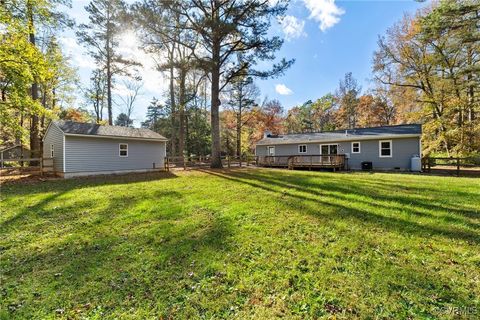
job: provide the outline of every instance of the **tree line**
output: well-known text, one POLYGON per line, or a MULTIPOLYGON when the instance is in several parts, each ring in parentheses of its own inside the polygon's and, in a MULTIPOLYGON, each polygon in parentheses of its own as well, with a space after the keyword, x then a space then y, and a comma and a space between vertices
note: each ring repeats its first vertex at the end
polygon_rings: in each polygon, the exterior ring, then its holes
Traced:
POLYGON ((169 138, 168 153, 174 156, 211 154, 213 167, 221 167, 220 156, 224 154, 237 155, 253 152, 253 146, 267 130, 275 133, 308 132, 415 122, 424 124, 423 153, 444 153, 448 155, 467 155, 476 153, 480 148, 479 91, 480 4, 474 1, 440 1, 404 18, 379 37, 378 47, 373 56, 371 88, 364 92, 350 72, 340 81, 336 91, 285 110, 278 101, 262 97, 255 81, 282 75, 295 61, 275 58, 284 40, 268 32, 272 23, 284 15, 289 1, 261 1, 257 0, 231 1, 209 0, 181 1, 142 0, 129 5, 120 0, 96 0, 87 4, 88 23, 78 25, 64 13, 69 0, 0 0, 0 72, 2 144, 14 141, 28 143, 34 157, 40 154, 42 138, 49 120, 57 118, 129 126, 133 123, 132 112, 142 88, 141 62, 122 55, 120 48, 121 35, 128 29, 135 29, 143 50, 155 59, 157 69, 169 83, 167 92, 152 99, 142 126, 153 129, 169 138), (66 29, 74 30, 78 43, 84 46, 96 65, 87 84, 80 84, 76 72, 58 43, 58 33, 66 29), (114 90, 120 84, 129 90, 127 96, 115 97, 114 90), (77 87, 81 88, 84 101, 81 107, 74 105, 77 87), (122 105, 122 112, 114 119, 114 104, 122 105))

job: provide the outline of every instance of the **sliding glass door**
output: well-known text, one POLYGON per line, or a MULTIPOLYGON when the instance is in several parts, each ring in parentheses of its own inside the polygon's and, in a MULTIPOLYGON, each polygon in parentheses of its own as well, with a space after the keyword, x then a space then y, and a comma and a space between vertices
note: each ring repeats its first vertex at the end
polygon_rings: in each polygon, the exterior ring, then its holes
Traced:
POLYGON ((321 158, 321 162, 324 163, 331 163, 334 157, 329 156, 332 155, 337 155, 338 151, 338 144, 324 144, 320 145, 321 158))
POLYGON ((321 148, 321 155, 336 155, 338 152, 338 144, 322 144, 320 150, 321 148))

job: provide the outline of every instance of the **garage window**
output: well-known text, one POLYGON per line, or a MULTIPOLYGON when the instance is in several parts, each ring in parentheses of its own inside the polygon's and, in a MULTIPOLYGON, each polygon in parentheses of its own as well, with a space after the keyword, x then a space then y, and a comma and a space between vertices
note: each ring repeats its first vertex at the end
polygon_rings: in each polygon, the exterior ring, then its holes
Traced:
POLYGON ((119 146, 119 156, 122 157, 128 157, 128 144, 124 143, 120 143, 119 146))
POLYGON ((54 146, 55 145, 51 144, 50 151, 50 157, 53 158, 54 158, 54 146))
POLYGON ((298 148, 298 152, 301 153, 307 153, 307 145, 299 145, 298 148))

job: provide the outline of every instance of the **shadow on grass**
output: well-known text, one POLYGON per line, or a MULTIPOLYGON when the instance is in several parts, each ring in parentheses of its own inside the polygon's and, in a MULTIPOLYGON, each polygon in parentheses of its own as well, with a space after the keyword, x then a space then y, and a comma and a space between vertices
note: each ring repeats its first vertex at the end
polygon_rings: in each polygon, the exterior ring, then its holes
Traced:
POLYGON ((35 204, 27 207, 19 213, 4 220, 0 223, 0 227, 6 227, 24 218, 25 216, 34 217, 36 213, 48 204, 73 190, 96 187, 107 185, 113 185, 117 184, 121 185, 177 178, 176 174, 169 172, 157 172, 153 173, 142 173, 119 175, 110 175, 86 177, 70 179, 65 179, 50 181, 39 182, 38 184, 18 185, 8 185, 2 186, 2 196, 5 200, 11 195, 27 197, 42 193, 51 193, 35 204))
MULTIPOLYGON (((437 205, 428 200, 424 202, 411 197, 391 195, 384 191, 378 192, 370 188, 366 188, 358 183, 350 187, 345 187, 338 183, 324 182, 320 184, 313 183, 301 177, 291 177, 284 174, 278 179, 274 178, 275 174, 269 176, 265 174, 242 172, 234 172, 214 170, 201 170, 206 173, 229 180, 245 184, 280 196, 282 193, 290 198, 295 198, 304 202, 304 208, 307 213, 329 220, 348 219, 353 218, 360 221, 379 226, 391 231, 413 234, 424 237, 433 236, 441 236, 453 239, 458 239, 480 243, 480 235, 465 228, 453 225, 448 228, 438 226, 434 221, 440 217, 430 215, 432 221, 427 224, 404 220, 398 217, 379 214, 375 213, 375 207, 382 207, 377 200, 396 203, 391 207, 383 205, 383 209, 399 210, 396 206, 401 205, 400 211, 413 215, 421 215, 428 218, 428 215, 417 211, 411 207, 418 207, 427 210, 434 210, 451 211, 458 215, 474 218, 478 218, 478 213, 471 211, 437 205), (328 207, 337 209, 335 216, 323 215, 318 208, 318 204, 328 207), (371 206, 372 210, 360 209, 354 204, 359 201, 371 206), (329 202, 326 196, 340 198, 342 204, 329 202), (354 195, 356 199, 350 199, 345 195, 354 195), (293 190, 301 192, 302 194, 289 192, 293 190), (335 194, 324 193, 321 191, 335 192, 335 194), (369 200, 360 200, 362 198, 369 200)), ((478 224, 470 222, 460 218, 450 218, 457 222, 478 230, 478 224)), ((287 197, 278 197, 286 206, 295 206, 287 197)), ((383 184, 378 180, 378 188, 383 184)))
POLYGON ((159 171, 157 172, 129 173, 124 174, 106 175, 79 177, 67 179, 59 178, 41 180, 37 179, 23 183, 21 182, 17 183, 13 181, 2 184, 2 192, 6 197, 10 194, 34 194, 52 190, 53 191, 67 189, 76 189, 85 187, 89 187, 101 185, 126 184, 168 179, 176 178, 177 176, 174 172, 168 171, 159 171))
MULTIPOLYGON (((32 314, 33 310, 40 309, 51 315, 58 308, 73 311, 88 303, 106 305, 116 304, 114 308, 123 307, 127 310, 147 300, 153 302, 151 292, 164 292, 161 303, 167 306, 163 310, 168 318, 169 306, 178 305, 180 296, 176 292, 192 286, 204 272, 194 263, 210 255, 212 263, 218 253, 230 250, 230 237, 232 233, 232 222, 215 211, 203 208, 190 213, 183 212, 181 206, 174 206, 177 202, 181 203, 182 194, 175 191, 155 190, 149 194, 140 196, 118 195, 112 197, 95 213, 82 214, 83 210, 94 207, 92 200, 76 201, 74 206, 63 206, 61 210, 42 208, 46 203, 56 198, 54 194, 35 206, 41 212, 45 222, 37 221, 38 225, 56 229, 55 242, 41 242, 50 240, 40 229, 29 231, 37 233, 18 252, 9 255, 8 264, 4 263, 2 273, 11 283, 20 275, 25 276, 34 283, 29 283, 30 288, 38 288, 33 297, 25 292, 16 292, 17 284, 5 297, 4 304, 8 301, 14 306, 18 299, 25 299, 29 310, 19 306, 16 314, 14 309, 11 315, 32 314), (153 208, 142 208, 144 201, 149 201, 153 208), (46 299, 48 305, 38 304, 46 299), (156 208, 156 203, 162 206, 156 208), (91 301, 92 297, 98 301, 91 301)), ((14 231, 23 222, 17 219, 8 221, 14 231)), ((209 274, 221 273, 210 266, 209 274)), ((10 248, 5 246, 2 251, 7 252, 10 248)), ((74 312, 71 316, 78 317, 74 312)))

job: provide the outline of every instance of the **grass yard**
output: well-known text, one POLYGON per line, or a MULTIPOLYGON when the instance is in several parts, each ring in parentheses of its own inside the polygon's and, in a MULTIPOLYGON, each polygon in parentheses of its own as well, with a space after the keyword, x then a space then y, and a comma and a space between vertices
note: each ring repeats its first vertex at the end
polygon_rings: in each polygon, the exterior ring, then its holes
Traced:
POLYGON ((0 248, 0 319, 86 318, 90 319, 227 318, 312 318, 427 319, 460 317, 474 319, 480 317, 480 179, 439 177, 401 174, 332 173, 259 169, 228 171, 198 171, 54 181, 6 185, 1 187, 0 248))

